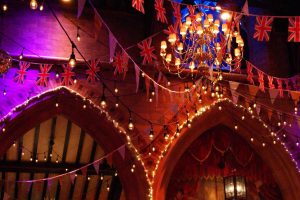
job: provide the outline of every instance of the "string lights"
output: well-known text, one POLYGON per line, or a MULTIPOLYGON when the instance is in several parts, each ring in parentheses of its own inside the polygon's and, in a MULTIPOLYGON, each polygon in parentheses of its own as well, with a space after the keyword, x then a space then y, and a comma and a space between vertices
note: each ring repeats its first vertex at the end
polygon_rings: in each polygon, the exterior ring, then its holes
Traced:
POLYGON ((33 10, 37 9, 38 5, 37 1, 35 0, 30 0, 30 8, 33 10))
POLYGON ((70 67, 74 68, 76 65, 76 60, 74 51, 75 47, 75 45, 72 41, 71 43, 72 47, 72 51, 69 59, 69 63, 70 67))

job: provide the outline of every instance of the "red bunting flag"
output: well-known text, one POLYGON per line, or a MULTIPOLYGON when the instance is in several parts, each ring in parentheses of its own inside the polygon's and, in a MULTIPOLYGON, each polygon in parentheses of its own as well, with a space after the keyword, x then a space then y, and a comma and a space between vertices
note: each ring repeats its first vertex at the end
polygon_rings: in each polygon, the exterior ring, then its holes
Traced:
POLYGON ((99 171, 100 161, 96 161, 98 162, 94 162, 93 165, 95 170, 98 175, 99 173, 99 171))
POLYGON ((258 73, 259 88, 260 90, 264 92, 265 91, 264 84, 264 72, 263 72, 259 70, 258 73))
POLYGON ((141 13, 145 14, 144 7, 144 0, 132 0, 132 7, 139 11, 139 12, 143 12, 141 13))
POLYGON ((189 14, 191 15, 189 15, 192 21, 196 20, 195 19, 195 7, 192 5, 188 5, 187 7, 189 11, 189 14))
POLYGON ((62 65, 62 66, 64 70, 65 71, 61 74, 62 78, 62 85, 69 86, 74 84, 73 76, 75 76, 75 74, 76 73, 72 72, 72 68, 68 65, 64 65, 66 64, 62 65))
POLYGON ((180 4, 175 2, 171 2, 172 6, 174 10, 173 12, 173 16, 174 16, 176 20, 175 23, 175 27, 178 28, 181 23, 181 13, 180 4))
POLYGON ((123 160, 125 159, 125 145, 124 145, 118 149, 118 151, 120 154, 123 160))
POLYGON ((166 15, 166 11, 163 5, 164 4, 164 0, 155 0, 155 8, 157 12, 157 15, 156 16, 158 21, 159 21, 163 23, 168 23, 167 20, 166 15))
POLYGON ((74 184, 74 182, 76 177, 76 173, 74 172, 70 173, 69 174, 71 183, 74 184))
POLYGON ((138 46, 141 50, 140 54, 143 58, 143 60, 142 64, 152 63, 153 59, 157 59, 156 55, 152 52, 156 49, 152 46, 151 47, 152 39, 153 38, 148 38, 150 39, 143 40, 142 42, 138 43, 138 46))
POLYGON ((113 60, 114 60, 113 63, 114 68, 115 67, 114 74, 115 76, 118 72, 118 74, 122 74, 123 72, 123 63, 122 54, 119 52, 117 52, 113 60))
POLYGON ((298 17, 290 17, 289 19, 289 23, 288 32, 289 30, 288 42, 300 42, 300 16, 296 16, 298 17))
POLYGON ((279 94, 280 97, 283 97, 283 91, 282 80, 277 78, 275 79, 276 81, 278 86, 279 94))
POLYGON ((47 64, 40 64, 40 73, 38 73, 38 78, 37 82, 36 82, 38 86, 43 86, 47 87, 48 86, 48 82, 50 74, 49 72, 52 66, 53 65, 47 64))
POLYGON ((270 89, 274 89, 275 87, 273 83, 273 77, 268 75, 268 84, 270 89))
POLYGON ((270 31, 271 33, 272 27, 273 17, 261 16, 257 16, 256 19, 255 32, 253 37, 259 41, 268 41, 270 40, 269 35, 270 31))
POLYGON ((59 183, 62 189, 63 185, 63 176, 60 176, 58 179, 59 183))
POLYGON ((19 67, 20 67, 18 71, 17 70, 16 75, 14 79, 17 83, 22 84, 24 83, 24 80, 27 72, 26 70, 30 67, 30 63, 26 62, 21 62, 23 61, 19 62, 19 67))
POLYGON ((253 77, 253 71, 252 73, 253 68, 252 64, 250 62, 246 61, 247 69, 247 80, 252 84, 254 84, 253 77))
POLYGON ((98 67, 98 65, 100 61, 101 60, 95 59, 96 60, 91 60, 89 63, 90 67, 86 71, 87 76, 88 74, 87 81, 93 84, 94 82, 95 84, 96 78, 96 74, 100 71, 100 67, 98 67))
POLYGON ((170 34, 175 33, 176 35, 177 31, 176 29, 173 25, 169 25, 168 28, 163 30, 164 33, 169 36, 170 34))

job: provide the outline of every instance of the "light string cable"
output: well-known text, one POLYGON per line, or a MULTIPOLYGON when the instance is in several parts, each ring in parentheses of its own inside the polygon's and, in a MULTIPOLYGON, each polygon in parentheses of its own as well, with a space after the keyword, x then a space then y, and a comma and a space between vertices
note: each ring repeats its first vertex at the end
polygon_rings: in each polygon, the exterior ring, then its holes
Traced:
MULTIPOLYGON (((90 63, 86 60, 84 56, 78 48, 74 43, 67 32, 64 27, 61 23, 52 7, 48 3, 50 11, 51 11, 56 20, 59 24, 62 29, 69 40, 71 44, 77 51, 87 65, 92 71, 100 82, 102 83, 106 90, 107 90, 116 98, 118 98, 118 96, 114 94, 114 92, 108 87, 107 86, 100 76, 100 75, 96 73, 90 65, 90 63)), ((149 122, 154 125, 163 126, 168 125, 175 124, 178 122, 171 122, 167 124, 163 124, 156 122, 152 122, 148 119, 147 119, 138 113, 135 112, 128 106, 122 101, 119 98, 119 103, 122 105, 133 114, 134 114, 138 117, 144 121, 149 122)), ((182 92, 177 92, 179 93, 185 93, 185 91, 182 92)), ((177 93, 176 91, 172 91, 176 93, 177 93)), ((171 90, 167 90, 170 91, 171 93, 171 90)), ((151 79, 150 76, 149 78, 151 79)))

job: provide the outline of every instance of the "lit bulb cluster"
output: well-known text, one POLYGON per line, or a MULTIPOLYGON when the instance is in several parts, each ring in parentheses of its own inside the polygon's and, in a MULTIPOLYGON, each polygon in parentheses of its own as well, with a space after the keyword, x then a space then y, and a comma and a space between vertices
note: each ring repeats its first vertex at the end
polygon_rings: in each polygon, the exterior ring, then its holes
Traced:
POLYGON ((220 19, 215 19, 212 14, 206 14, 199 12, 193 16, 187 16, 184 23, 181 24, 179 33, 170 33, 168 37, 168 41, 161 41, 161 48, 160 52, 164 65, 168 71, 182 77, 181 73, 189 69, 193 78, 195 71, 201 72, 208 69, 210 66, 214 65, 218 68, 224 63, 227 65, 234 65, 241 62, 243 54, 244 41, 235 26, 235 21, 221 24, 220 19), (227 47, 227 43, 232 43, 233 37, 237 47, 234 50, 234 58, 231 54, 231 49, 227 47), (227 41, 223 44, 220 44, 219 39, 220 27, 227 41), (230 23, 234 27, 228 27, 230 23), (226 49, 226 52, 222 50, 226 49), (232 29, 234 29, 233 34, 232 29))

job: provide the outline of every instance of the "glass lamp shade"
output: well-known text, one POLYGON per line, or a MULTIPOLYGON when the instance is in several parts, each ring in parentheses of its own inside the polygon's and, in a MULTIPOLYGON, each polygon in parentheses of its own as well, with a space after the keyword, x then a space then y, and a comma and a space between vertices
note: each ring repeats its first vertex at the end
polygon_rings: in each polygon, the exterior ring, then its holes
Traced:
POLYGON ((247 195, 246 194, 246 185, 245 178, 241 176, 229 176, 224 178, 224 184, 225 200, 246 200, 247 195))

